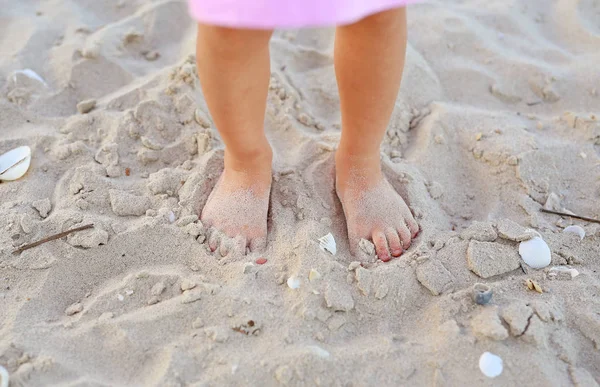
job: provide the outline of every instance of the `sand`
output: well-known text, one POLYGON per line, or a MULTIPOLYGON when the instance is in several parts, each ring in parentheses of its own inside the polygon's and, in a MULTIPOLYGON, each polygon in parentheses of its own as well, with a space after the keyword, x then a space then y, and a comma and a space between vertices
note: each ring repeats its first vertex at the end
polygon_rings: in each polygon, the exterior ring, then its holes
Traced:
POLYGON ((262 254, 212 254, 207 248, 207 230, 196 218, 222 170, 222 143, 210 119, 195 75, 194 28, 183 1, 39 1, 10 3, 0 13, 0 153, 25 144, 33 149, 30 171, 18 181, 0 183, 0 364, 9 371, 12 386, 394 385, 460 385, 595 386, 600 382, 600 225, 538 212, 544 206, 600 218, 600 3, 592 0, 517 1, 435 0, 410 7, 409 44, 402 89, 381 151, 386 176, 411 206, 423 230, 406 254, 387 263, 376 262, 370 242, 362 241, 358 256, 350 256, 343 215, 332 181, 333 155, 341 131, 332 57, 333 30, 277 31, 272 41, 272 77, 265 130, 275 149, 274 176, 270 207, 268 249, 262 254), (552 265, 540 270, 529 269, 518 256, 519 241, 531 237, 530 228, 540 233, 552 251, 552 265), (13 248, 89 222, 95 227, 14 255, 13 248), (479 357, 486 351, 503 358, 504 371, 492 380, 479 371, 479 357), (472 302, 472 286, 479 281, 494 289, 491 303, 482 307, 472 302), (320 249, 318 239, 331 231, 337 243, 336 256, 320 249), (579 224, 587 231, 584 239, 561 231, 570 224, 579 224), (526 288, 527 278, 540 285, 543 294, 526 288), (14 71, 27 69, 41 76, 41 80, 14 71), (575 278, 565 268, 577 269, 575 278))

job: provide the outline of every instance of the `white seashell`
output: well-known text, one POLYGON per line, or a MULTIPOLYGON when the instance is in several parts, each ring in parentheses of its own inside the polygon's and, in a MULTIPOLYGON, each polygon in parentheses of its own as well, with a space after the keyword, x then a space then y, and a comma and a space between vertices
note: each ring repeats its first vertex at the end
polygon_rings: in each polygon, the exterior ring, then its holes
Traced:
POLYGON ((551 252, 545 241, 539 237, 535 237, 529 240, 521 242, 519 246, 519 254, 525 263, 532 268, 538 269, 543 268, 549 265, 551 261, 551 252))
POLYGON ((319 237, 319 242, 320 248, 324 251, 328 251, 333 255, 335 255, 337 251, 337 248, 335 240, 332 234, 328 232, 328 234, 320 238, 319 237))
POLYGON ((479 367, 482 373, 486 376, 490 378, 494 378, 498 376, 502 373, 503 369, 503 360, 498 356, 489 352, 484 352, 481 356, 479 360, 479 367))
POLYGON ((168 219, 170 223, 171 223, 175 222, 176 218, 176 217, 173 211, 169 211, 168 215, 168 219))
POLYGON ((124 300, 124 296, 121 294, 117 294, 117 298, 119 301, 123 301, 124 300))
POLYGON ((0 365, 0 387, 8 387, 9 385, 9 375, 8 371, 4 367, 0 365))
POLYGON ((29 168, 31 160, 31 149, 27 146, 21 146, 1 155, 0 156, 0 180, 6 181, 15 180, 23 176, 29 168))
POLYGON ((22 74, 30 78, 38 81, 47 87, 47 85, 43 78, 31 69, 26 69, 22 70, 16 70, 14 73, 13 77, 13 81, 16 82, 16 74, 22 74))
POLYGON ((287 283, 288 287, 292 289, 297 289, 299 288, 301 283, 299 278, 293 276, 289 278, 288 277, 287 283))
POLYGON ((311 352, 321 358, 328 358, 330 357, 330 353, 326 350, 316 345, 312 345, 308 346, 308 348, 311 352))
POLYGON ((583 240, 585 236, 585 230, 580 226, 576 225, 572 225, 567 227, 562 231, 568 233, 572 233, 576 234, 581 238, 579 239, 583 240))
POLYGON ((571 277, 571 279, 574 278, 580 274, 576 269, 563 266, 555 266, 550 269, 550 274, 554 273, 556 277, 556 272, 563 272, 568 273, 571 277))

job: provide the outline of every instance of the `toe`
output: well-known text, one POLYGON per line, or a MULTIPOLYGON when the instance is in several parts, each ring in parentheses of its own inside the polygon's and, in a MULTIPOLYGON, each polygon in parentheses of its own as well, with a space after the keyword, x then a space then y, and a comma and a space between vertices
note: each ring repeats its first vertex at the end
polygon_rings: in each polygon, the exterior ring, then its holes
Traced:
POLYGON ((403 248, 399 237, 397 232, 393 229, 387 229, 385 233, 386 238, 391 252, 392 257, 397 257, 401 255, 403 251, 403 248))
POLYGON ((386 262, 391 259, 386 238, 384 233, 380 231, 375 231, 372 235, 373 242, 375 245, 376 251, 378 258, 384 262, 386 262))
POLYGON ((212 230, 209 237, 208 241, 208 245, 210 249, 212 252, 216 251, 219 245, 220 240, 220 236, 218 232, 216 230, 212 230))
POLYGON ((409 217, 405 219, 406 223, 412 237, 413 238, 417 236, 420 230, 418 225, 416 221, 411 217, 409 217))
POLYGON ((401 225, 398 229, 398 233, 400 236, 403 248, 406 250, 410 247, 411 241, 411 233, 407 226, 405 225, 401 225))
POLYGON ((252 252, 261 251, 265 249, 266 245, 266 238, 262 237, 258 237, 251 240, 250 245, 250 249, 252 252))

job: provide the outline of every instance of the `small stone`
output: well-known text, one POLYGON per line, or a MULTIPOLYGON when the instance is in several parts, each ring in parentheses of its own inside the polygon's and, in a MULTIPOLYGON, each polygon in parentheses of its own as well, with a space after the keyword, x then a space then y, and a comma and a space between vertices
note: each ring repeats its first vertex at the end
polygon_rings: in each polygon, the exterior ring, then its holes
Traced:
POLYGON ((156 304, 160 301, 158 297, 154 296, 152 296, 147 302, 148 305, 152 305, 156 304))
POLYGON ((492 242, 497 239, 497 235, 494 229, 490 223, 484 222, 480 222, 474 221, 468 228, 461 232, 460 237, 465 240, 474 240, 482 242, 492 242))
POLYGON ((429 259, 417 267, 416 274, 418 281, 425 287, 435 296, 439 295, 453 287, 453 282, 454 278, 451 273, 447 270, 441 262, 433 259, 429 259))
POLYGON ((509 336, 508 332, 502 323, 497 313, 496 308, 486 307, 471 320, 471 327, 475 335, 484 338, 490 338, 494 340, 505 340, 509 336))
POLYGON ((198 329, 203 327, 204 325, 204 321, 199 317, 193 321, 192 326, 193 329, 198 329))
POLYGON ((267 259, 262 257, 257 259, 256 259, 255 263, 259 265, 262 265, 266 263, 267 261, 267 259))
POLYGON ((95 107, 97 103, 95 99, 89 99, 79 102, 77 105, 77 109, 81 114, 85 114, 89 112, 95 107))
POLYGON ((501 316, 509 325, 510 329, 510 333, 514 336, 519 336, 523 334, 529 322, 529 320, 533 313, 533 309, 522 302, 514 302, 501 310, 501 316))
POLYGON ((519 242, 525 241, 533 238, 538 235, 536 231, 523 227, 509 219, 500 219, 497 225, 498 235, 503 239, 519 242))
POLYGON ((331 308, 335 311, 339 311, 348 312, 354 308, 354 301, 349 286, 345 284, 338 284, 328 283, 326 287, 324 295, 327 307, 331 308))
POLYGON ((81 302, 76 302, 68 307, 65 311, 65 313, 67 316, 71 316, 75 314, 79 313, 83 311, 83 304, 79 303, 81 302))
POLYGON ((202 295, 202 292, 198 291, 194 292, 189 291, 185 291, 183 294, 181 301, 182 304, 187 304, 192 303, 201 299, 202 295))
POLYGON ((513 247, 497 243, 487 242, 480 242, 473 239, 469 244, 467 251, 467 261, 469 269, 482 278, 487 278, 506 273, 521 267, 519 255, 515 248, 513 247))
POLYGON ((184 279, 181 283, 181 290, 182 292, 188 290, 190 290, 196 287, 196 283, 190 280, 186 279, 184 279))

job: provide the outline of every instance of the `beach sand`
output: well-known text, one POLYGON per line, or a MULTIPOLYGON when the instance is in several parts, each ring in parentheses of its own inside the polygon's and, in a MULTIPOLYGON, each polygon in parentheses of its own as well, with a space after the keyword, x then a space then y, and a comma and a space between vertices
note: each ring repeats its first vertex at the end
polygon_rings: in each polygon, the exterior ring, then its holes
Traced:
POLYGON ((402 89, 381 151, 386 176, 412 208, 423 230, 407 253, 387 263, 377 262, 368 241, 362 243, 359 256, 350 256, 341 206, 334 193, 333 156, 341 130, 332 54, 333 29, 277 31, 272 40, 272 76, 265 126, 275 150, 267 251, 246 255, 211 253, 206 246, 207 231, 196 218, 222 169, 223 145, 209 117, 195 72, 195 28, 184 1, 39 1, 5 3, 0 15, 0 154, 23 144, 32 147, 31 169, 20 180, 0 183, 0 364, 10 372, 11 386, 113 386, 314 385, 337 386, 460 385, 597 386, 600 381, 600 225, 540 212, 543 206, 600 219, 600 2, 592 0, 514 1, 429 1, 409 8, 409 43, 402 89), (520 231, 516 225, 538 231, 552 250, 550 266, 537 270, 525 266, 518 255, 520 231), (503 358, 504 371, 493 380, 481 372, 478 359, 486 351, 503 358), (91 222, 94 227, 13 255, 19 246, 91 222), (472 286, 479 281, 494 289, 491 303, 482 307, 471 300, 472 286), (337 243, 336 255, 320 249, 318 239, 331 232, 337 243), (561 231, 571 223, 583 226, 586 238, 561 231), (527 278, 540 285, 543 294, 526 288, 527 278), (551 268, 558 266, 577 269, 577 277, 551 268), (26 69, 37 72, 42 81, 17 71, 26 69))

